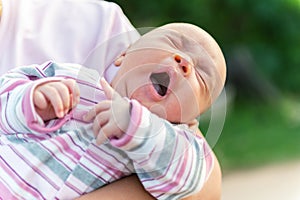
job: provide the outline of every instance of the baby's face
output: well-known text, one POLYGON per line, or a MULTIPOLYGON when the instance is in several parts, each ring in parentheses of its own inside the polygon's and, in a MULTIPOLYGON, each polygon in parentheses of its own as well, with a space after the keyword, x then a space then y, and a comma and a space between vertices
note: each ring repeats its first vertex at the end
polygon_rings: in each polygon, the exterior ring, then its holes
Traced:
POLYGON ((163 118, 174 123, 188 123, 196 117, 210 105, 211 98, 207 93, 207 83, 201 73, 202 73, 200 64, 212 68, 214 64, 211 58, 202 46, 198 44, 193 40, 183 39, 180 33, 173 30, 165 29, 159 29, 151 32, 145 35, 126 52, 121 58, 120 69, 113 81, 112 85, 121 95, 138 100, 138 101, 152 112, 163 118), (200 59, 201 63, 198 63, 200 59))

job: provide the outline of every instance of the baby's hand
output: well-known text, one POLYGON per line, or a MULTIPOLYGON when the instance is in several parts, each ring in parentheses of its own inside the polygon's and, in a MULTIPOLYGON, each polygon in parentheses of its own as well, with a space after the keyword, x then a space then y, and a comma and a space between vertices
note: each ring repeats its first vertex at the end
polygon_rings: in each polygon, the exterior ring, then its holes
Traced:
POLYGON ((93 109, 88 112, 84 118, 87 121, 94 119, 93 126, 93 131, 96 138, 97 144, 101 144, 105 142, 109 138, 120 138, 128 127, 130 118, 130 103, 119 95, 106 81, 102 78, 100 82, 107 98, 107 100, 102 101, 97 104, 93 109))
POLYGON ((65 116, 69 111, 71 109, 76 106, 79 101, 80 92, 77 84, 75 80, 71 79, 63 79, 65 80, 47 82, 37 86, 33 93, 33 102, 35 106, 36 111, 44 121, 56 118, 61 118, 65 116))

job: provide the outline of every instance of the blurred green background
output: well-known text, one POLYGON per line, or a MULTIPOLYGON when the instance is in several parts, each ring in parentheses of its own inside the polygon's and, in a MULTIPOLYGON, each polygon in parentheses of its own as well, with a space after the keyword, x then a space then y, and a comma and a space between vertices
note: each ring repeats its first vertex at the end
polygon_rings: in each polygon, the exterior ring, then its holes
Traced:
MULTIPOLYGON (((228 0, 224 1, 218 0, 157 0, 147 1, 125 0, 113 0, 118 3, 135 27, 156 27, 169 22, 190 22, 203 28, 215 38, 223 50, 228 68, 228 76, 226 84, 226 93, 228 101, 226 119, 222 133, 214 149, 225 172, 239 168, 247 168, 274 162, 285 161, 299 158, 300 154, 300 68, 300 0, 228 0)), ((205 135, 209 122, 205 121, 200 123, 200 127, 205 135)))

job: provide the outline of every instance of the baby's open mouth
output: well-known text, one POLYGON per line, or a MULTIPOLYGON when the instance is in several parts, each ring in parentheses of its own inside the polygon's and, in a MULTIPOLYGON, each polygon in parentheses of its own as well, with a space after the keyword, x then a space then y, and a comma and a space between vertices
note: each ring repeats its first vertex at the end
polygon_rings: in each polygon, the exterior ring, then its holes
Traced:
POLYGON ((162 73, 152 73, 150 77, 151 83, 152 81, 153 86, 157 93, 161 96, 165 96, 168 90, 168 87, 170 83, 170 78, 169 74, 165 72, 160 72, 162 73))

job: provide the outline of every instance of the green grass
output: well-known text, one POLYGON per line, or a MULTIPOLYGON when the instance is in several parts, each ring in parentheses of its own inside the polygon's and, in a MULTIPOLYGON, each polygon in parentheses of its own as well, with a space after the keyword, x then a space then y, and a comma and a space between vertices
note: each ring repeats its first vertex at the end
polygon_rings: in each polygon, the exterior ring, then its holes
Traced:
MULTIPOLYGON (((265 105, 254 103, 243 103, 235 104, 227 113, 225 124, 221 135, 213 150, 216 154, 224 171, 230 171, 239 168, 245 168, 258 166, 263 164, 300 158, 300 107, 297 101, 287 100, 289 101, 283 101, 279 104, 265 105)), ((205 129, 205 125, 200 123, 200 127, 205 129)))

